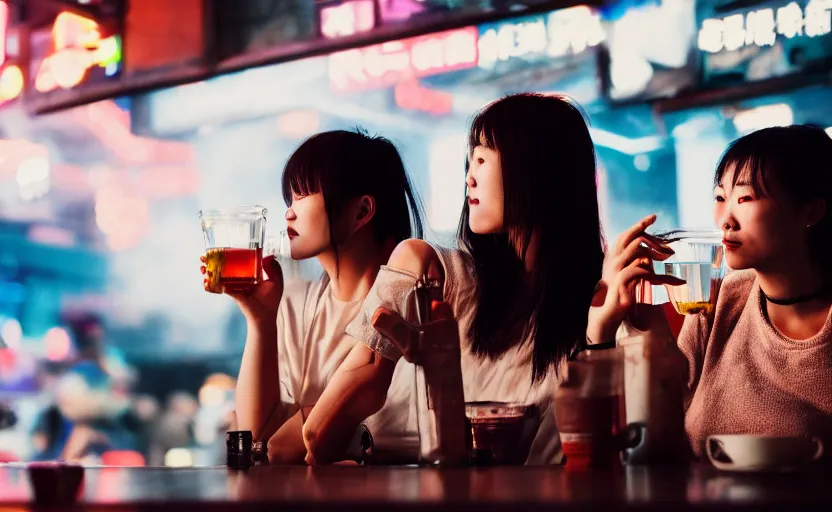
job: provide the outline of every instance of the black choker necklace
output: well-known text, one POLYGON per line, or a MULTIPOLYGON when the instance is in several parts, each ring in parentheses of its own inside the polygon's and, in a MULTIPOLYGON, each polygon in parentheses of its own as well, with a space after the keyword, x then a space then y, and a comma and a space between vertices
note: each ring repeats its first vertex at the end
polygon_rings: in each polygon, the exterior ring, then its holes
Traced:
POLYGON ((826 294, 828 290, 828 286, 824 286, 819 290, 813 293, 792 298, 787 298, 783 299, 771 297, 761 290, 761 292, 767 301, 777 305, 787 306, 810 301, 818 298, 826 294))

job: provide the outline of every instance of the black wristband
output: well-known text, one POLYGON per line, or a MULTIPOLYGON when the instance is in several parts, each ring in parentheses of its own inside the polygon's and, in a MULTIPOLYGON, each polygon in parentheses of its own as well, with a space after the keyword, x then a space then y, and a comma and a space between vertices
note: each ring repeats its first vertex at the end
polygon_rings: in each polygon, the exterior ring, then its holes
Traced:
POLYGON ((616 348, 617 344, 615 340, 610 342, 600 343, 587 343, 585 350, 604 350, 616 348))
POLYGON ((584 340, 577 344, 575 348, 566 360, 575 360, 578 354, 585 351, 600 350, 604 350, 616 348, 617 344, 616 341, 612 341, 603 343, 592 343, 592 341, 587 335, 584 340))

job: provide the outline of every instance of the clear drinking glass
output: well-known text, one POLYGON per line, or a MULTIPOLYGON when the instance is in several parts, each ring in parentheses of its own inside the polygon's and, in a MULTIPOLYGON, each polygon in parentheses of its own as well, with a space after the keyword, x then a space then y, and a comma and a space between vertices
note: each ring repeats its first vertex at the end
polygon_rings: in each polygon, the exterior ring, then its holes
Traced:
POLYGON ((667 244, 675 253, 665 261, 653 261, 655 274, 675 276, 686 281, 686 284, 678 286, 666 286, 667 293, 676 311, 681 314, 712 313, 726 269, 724 258, 724 248, 722 244, 722 233, 718 231, 704 230, 677 230, 656 236, 669 242, 667 244))
POLYGON ((302 262, 292 258, 290 240, 287 230, 281 230, 278 236, 267 236, 265 240, 264 256, 273 256, 280 265, 284 280, 299 278, 303 278, 303 266, 302 262))
POLYGON ((527 459, 532 440, 539 425, 539 412, 536 406, 517 403, 491 402, 466 402, 465 407, 466 417, 471 429, 471 445, 470 449, 472 461, 475 465, 522 465, 527 459))
POLYGON ((291 261, 291 255, 290 242, 287 230, 281 230, 278 236, 265 236, 263 256, 273 256, 282 265, 291 261))
POLYGON ((205 260, 207 284, 205 290, 215 293, 222 293, 224 289, 236 290, 248 288, 262 282, 262 258, 264 245, 267 208, 260 206, 240 206, 236 207, 200 210, 200 216, 206 251, 205 260))

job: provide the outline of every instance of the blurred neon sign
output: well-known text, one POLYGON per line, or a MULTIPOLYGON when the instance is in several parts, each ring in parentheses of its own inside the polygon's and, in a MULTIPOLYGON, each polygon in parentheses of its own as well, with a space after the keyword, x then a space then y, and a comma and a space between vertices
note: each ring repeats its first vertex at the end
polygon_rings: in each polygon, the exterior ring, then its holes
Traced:
POLYGON ((780 7, 754 10, 744 14, 736 14, 721 18, 711 18, 703 20, 698 36, 698 48, 709 53, 738 50, 744 47, 754 45, 758 47, 773 46, 778 36, 788 39, 802 36, 819 37, 832 33, 832 0, 811 0, 802 8, 796 1, 780 7))
POLYGON ((23 90, 24 84, 24 79, 22 71, 18 65, 10 65, 0 70, 0 103, 6 102, 19 96, 23 90))
POLYGON ((62 12, 56 18, 52 28, 53 52, 42 61, 35 79, 35 88, 41 92, 48 92, 58 88, 69 89, 78 85, 82 82, 90 69, 96 66, 103 68, 108 76, 114 75, 118 72, 122 58, 121 38, 116 35, 104 38, 96 21, 68 12, 62 12))
POLYGON ((4 1, 0 1, 0 105, 19 96, 23 89, 23 73, 19 66, 12 64, 3 67, 7 60, 6 49, 6 42, 8 35, 9 9, 8 4, 4 1))
POLYGON ((599 14, 586 6, 578 6, 552 12, 547 15, 538 15, 521 18, 515 21, 484 25, 479 40, 479 66, 490 70, 499 62, 517 58, 559 58, 571 54, 575 55, 600 44, 606 37, 599 14))
POLYGON ((9 14, 9 9, 8 4, 4 1, 0 1, 0 66, 4 65, 6 58, 6 41, 8 28, 9 14))
POLYGON ((441 115, 451 113, 453 106, 453 94, 449 92, 429 89, 421 86, 417 80, 396 84, 394 91, 394 99, 397 106, 405 110, 419 111, 437 115, 441 115))
POLYGON ((423 0, 386 0, 379 3, 380 16, 383 23, 390 21, 402 21, 406 20, 415 14, 423 12, 427 9, 423 0))
POLYGON ((477 28, 473 26, 364 47, 331 54, 328 59, 330 86, 335 91, 349 91, 388 87, 394 84, 412 79, 464 69, 476 67, 478 58, 477 42, 478 38, 477 28))
POLYGON ((354 0, 345 2, 339 5, 322 7, 320 13, 321 34, 326 38, 334 38, 353 35, 359 33, 368 31, 374 28, 376 23, 375 10, 375 2, 371 0, 354 0))

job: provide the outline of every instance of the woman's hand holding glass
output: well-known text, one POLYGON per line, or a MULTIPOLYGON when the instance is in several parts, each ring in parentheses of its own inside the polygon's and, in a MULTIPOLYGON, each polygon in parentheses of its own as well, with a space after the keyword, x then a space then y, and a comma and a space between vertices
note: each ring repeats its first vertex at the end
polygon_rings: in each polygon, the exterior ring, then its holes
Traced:
POLYGON ((684 280, 668 275, 656 275, 653 271, 652 260, 662 261, 673 255, 673 251, 664 244, 660 239, 644 231, 656 221, 656 215, 649 215, 624 232, 608 250, 603 265, 602 278, 596 289, 589 312, 587 332, 588 339, 593 343, 603 343, 612 341, 618 328, 622 322, 632 311, 634 305, 638 303, 637 292, 644 284, 674 286, 684 284, 684 280))
MULTIPOLYGON (((259 325, 274 326, 276 321, 277 313, 284 289, 283 271, 277 258, 289 257, 288 242, 284 242, 285 232, 281 232, 281 238, 266 238, 263 254, 262 265, 265 279, 252 287, 239 290, 222 289, 224 293, 235 300, 246 319, 250 324, 259 325)), ((200 270, 204 277, 203 282, 206 292, 210 286, 211 272, 206 266, 206 256, 201 256, 200 260, 202 264, 200 270)))

